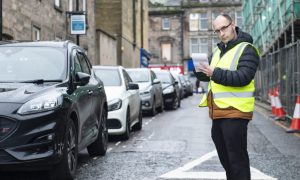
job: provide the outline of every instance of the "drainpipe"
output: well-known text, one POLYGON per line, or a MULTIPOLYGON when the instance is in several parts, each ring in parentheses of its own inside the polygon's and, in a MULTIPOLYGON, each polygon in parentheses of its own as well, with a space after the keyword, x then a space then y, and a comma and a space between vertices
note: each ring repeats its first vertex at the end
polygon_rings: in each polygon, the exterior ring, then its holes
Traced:
POLYGON ((133 14, 133 44, 134 48, 136 45, 136 2, 135 1, 137 0, 132 0, 133 14))
MULTIPOLYGON (((76 12, 80 11, 79 10, 79 0, 76 0, 76 12)), ((76 42, 79 47, 80 44, 79 36, 77 33, 76 38, 76 42)))
POLYGON ((2 8, 2 0, 0 0, 0 13, 1 11, 0 16, 0 41, 2 41, 2 29, 3 25, 2 16, 3 9, 2 8))

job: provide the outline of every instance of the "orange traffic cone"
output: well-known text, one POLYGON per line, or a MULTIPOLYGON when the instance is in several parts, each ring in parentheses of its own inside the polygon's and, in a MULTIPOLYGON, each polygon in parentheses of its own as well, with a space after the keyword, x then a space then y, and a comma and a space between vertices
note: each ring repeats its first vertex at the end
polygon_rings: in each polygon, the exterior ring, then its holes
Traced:
POLYGON ((300 132, 300 97, 298 94, 297 99, 294 111, 292 122, 290 126, 290 128, 287 132, 293 133, 294 132, 300 132))
POLYGON ((272 110, 272 114, 276 116, 276 109, 275 102, 275 98, 273 94, 273 90, 271 89, 269 89, 269 96, 271 103, 272 110))
POLYGON ((281 102, 279 98, 279 90, 277 87, 274 92, 274 96, 275 100, 276 111, 275 115, 280 119, 280 118, 285 117, 286 114, 282 106, 281 102))

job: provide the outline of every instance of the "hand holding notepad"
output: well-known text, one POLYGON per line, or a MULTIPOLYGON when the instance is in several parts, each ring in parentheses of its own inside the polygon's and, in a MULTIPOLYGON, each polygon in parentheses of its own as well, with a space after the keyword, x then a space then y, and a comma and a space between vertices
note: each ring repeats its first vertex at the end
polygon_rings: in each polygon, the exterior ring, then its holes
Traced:
POLYGON ((191 57, 192 55, 192 58, 193 64, 196 72, 203 72, 200 70, 204 67, 209 65, 208 60, 207 54, 205 53, 192 53, 191 57))

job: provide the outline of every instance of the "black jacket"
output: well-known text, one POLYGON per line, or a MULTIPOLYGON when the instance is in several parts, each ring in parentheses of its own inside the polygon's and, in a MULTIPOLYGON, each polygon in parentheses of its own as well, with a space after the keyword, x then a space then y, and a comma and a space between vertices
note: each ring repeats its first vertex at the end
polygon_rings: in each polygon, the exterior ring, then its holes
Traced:
MULTIPOLYGON (((236 71, 224 70, 220 68, 216 67, 211 78, 213 81, 219 84, 226 86, 239 87, 244 86, 250 83, 254 78, 257 68, 259 64, 259 56, 254 48, 250 45, 246 46, 240 58, 236 71)), ((221 51, 220 57, 221 57, 229 50, 241 42, 248 42, 252 44, 253 42, 251 35, 242 31, 237 27, 236 28, 237 34, 237 38, 234 40, 229 41, 226 48, 225 47, 225 43, 221 42, 217 44, 219 48, 221 51)), ((194 72, 197 78, 201 81, 209 81, 210 79, 204 73, 200 72, 194 72)), ((211 61, 212 56, 211 55, 209 61, 211 61)))

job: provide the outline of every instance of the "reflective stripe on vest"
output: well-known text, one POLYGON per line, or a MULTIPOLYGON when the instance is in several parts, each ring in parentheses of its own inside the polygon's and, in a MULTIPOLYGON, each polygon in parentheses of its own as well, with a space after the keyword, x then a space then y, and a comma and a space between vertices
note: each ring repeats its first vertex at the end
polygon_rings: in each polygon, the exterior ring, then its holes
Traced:
POLYGON ((223 98, 232 98, 236 97, 241 98, 246 98, 253 97, 254 93, 252 92, 217 92, 219 93, 214 93, 213 96, 214 99, 223 98))

